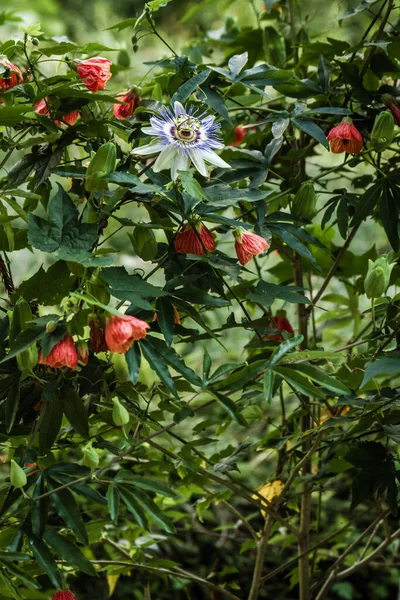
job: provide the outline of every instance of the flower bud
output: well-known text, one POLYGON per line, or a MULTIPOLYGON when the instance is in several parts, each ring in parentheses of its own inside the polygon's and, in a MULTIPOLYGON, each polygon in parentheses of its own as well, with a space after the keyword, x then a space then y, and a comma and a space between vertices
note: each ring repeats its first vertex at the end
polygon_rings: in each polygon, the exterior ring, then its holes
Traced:
POLYGON ((389 284, 392 270, 396 263, 389 263, 389 262, 386 256, 378 257, 375 262, 369 259, 368 262, 368 271, 364 283, 364 289, 368 298, 379 298, 384 294, 389 284))
POLYGON ((87 342, 83 341, 79 341, 76 345, 76 350, 78 355, 78 359, 85 364, 89 363, 88 362, 89 354, 89 350, 87 342))
POLYGON ((118 398, 112 399, 114 406, 112 413, 113 422, 118 426, 122 426, 126 425, 129 421, 129 413, 125 407, 121 404, 118 398))
POLYGON ((142 260, 147 261, 152 260, 157 256, 158 246, 153 230, 142 225, 137 225, 134 230, 133 234, 131 237, 132 245, 135 252, 142 260))
POLYGON ((39 46, 39 42, 38 38, 34 37, 32 37, 31 40, 32 45, 35 45, 33 46, 37 47, 39 46))
POLYGON ((15 460, 11 460, 11 468, 10 477, 11 485, 16 488, 21 488, 25 486, 27 482, 27 477, 23 469, 18 464, 15 460))
POLYGON ((83 456, 84 454, 83 463, 84 465, 92 469, 92 468, 96 468, 99 464, 99 457, 97 453, 90 443, 87 446, 83 448, 83 456))
POLYGON ((313 184, 310 182, 306 182, 301 185, 297 192, 293 201, 292 208, 292 215, 296 217, 301 217, 309 220, 312 219, 316 212, 316 196, 313 184))
POLYGON ((100 302, 104 304, 108 304, 110 299, 110 295, 106 288, 104 281, 99 277, 97 269, 92 275, 90 279, 87 284, 87 289, 89 293, 93 296, 100 302))
POLYGON ((56 330, 57 326, 57 322, 52 320, 46 324, 46 333, 50 334, 54 332, 56 330))
POLYGON ((107 181, 103 177, 109 173, 113 172, 115 170, 116 162, 116 149, 115 144, 111 142, 107 142, 101 146, 92 159, 87 169, 85 183, 85 189, 91 192, 104 191, 107 187, 107 181))
POLYGON ((395 134, 394 127, 395 125, 394 118, 391 112, 383 111, 376 117, 371 134, 371 147, 378 152, 384 151, 392 142, 395 134))

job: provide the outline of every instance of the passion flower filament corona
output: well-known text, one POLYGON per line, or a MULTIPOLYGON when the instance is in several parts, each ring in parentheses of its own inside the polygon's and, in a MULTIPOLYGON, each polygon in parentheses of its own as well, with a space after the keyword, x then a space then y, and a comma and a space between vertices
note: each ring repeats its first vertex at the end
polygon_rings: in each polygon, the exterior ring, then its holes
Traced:
POLYGON ((208 177, 208 170, 206 163, 223 168, 231 167, 213 151, 225 147, 218 136, 220 129, 219 124, 215 123, 215 117, 204 113, 199 114, 192 106, 187 110, 178 102, 174 102, 173 109, 162 107, 159 111, 159 116, 150 117, 151 126, 141 129, 144 133, 154 136, 155 140, 151 143, 133 150, 133 155, 148 156, 159 154, 152 168, 154 172, 159 172, 165 169, 170 169, 172 179, 177 180, 179 170, 188 171, 191 162, 203 177, 208 177))

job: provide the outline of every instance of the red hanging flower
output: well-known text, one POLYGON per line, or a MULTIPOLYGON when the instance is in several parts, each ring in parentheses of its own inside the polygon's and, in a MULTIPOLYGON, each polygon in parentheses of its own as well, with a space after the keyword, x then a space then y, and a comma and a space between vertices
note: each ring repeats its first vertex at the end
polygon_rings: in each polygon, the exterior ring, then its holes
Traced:
POLYGON ((151 326, 146 322, 132 316, 126 315, 117 316, 111 315, 106 323, 105 334, 105 338, 108 349, 112 352, 122 354, 126 353, 136 340, 145 338, 147 334, 147 329, 151 326))
POLYGON ((94 353, 98 353, 107 351, 108 349, 105 338, 105 333, 103 320, 100 320, 96 314, 93 313, 88 316, 88 324, 90 328, 90 344, 92 349, 94 353))
MULTIPOLYGON (((33 110, 38 114, 43 115, 51 118, 51 106, 48 98, 44 98, 34 104, 35 109, 33 110)), ((62 117, 63 121, 55 119, 54 122, 57 127, 59 127, 65 122, 72 126, 77 120, 79 116, 79 111, 74 111, 62 117)))
POLYGON ((59 368, 67 366, 75 370, 78 362, 78 356, 72 336, 68 334, 60 341, 56 344, 48 355, 43 360, 42 352, 40 352, 38 364, 43 364, 55 368, 59 368))
POLYGON ((397 105, 396 100, 394 97, 389 94, 384 94, 382 97, 382 101, 388 109, 392 112, 396 125, 400 126, 400 109, 397 105))
POLYGON ((53 596, 53 600, 77 600, 76 596, 71 592, 69 591, 59 591, 53 596))
POLYGON ((1 59, 0 64, 5 70, 2 69, 2 72, 0 72, 0 89, 8 90, 22 83, 23 81, 22 71, 16 66, 7 59, 1 59))
POLYGON ((202 222, 198 221, 194 227, 188 223, 182 227, 175 237, 174 246, 177 253, 182 253, 200 255, 204 255, 206 250, 213 253, 216 249, 215 242, 212 234, 202 222))
POLYGON ((246 136, 247 130, 243 126, 239 125, 235 127, 235 138, 231 145, 236 147, 239 146, 246 136))
POLYGON ((247 264, 254 256, 261 254, 270 247, 270 244, 262 237, 252 232, 250 232, 241 227, 239 227, 234 231, 235 245, 236 252, 239 262, 243 265, 247 264))
POLYGON ((112 77, 110 70, 112 63, 110 60, 102 57, 94 57, 86 60, 79 61, 76 68, 77 72, 83 83, 90 91, 95 92, 99 90, 104 90, 107 82, 112 77))
MULTIPOLYGON (((268 327, 272 328, 277 329, 282 332, 285 331, 292 334, 295 333, 289 321, 286 316, 286 311, 282 310, 277 312, 277 314, 273 317, 271 322, 268 327)), ((284 341, 282 335, 278 334, 268 334, 263 337, 272 340, 284 341)))
POLYGON ((127 92, 117 95, 116 98, 126 104, 113 104, 113 113, 116 118, 123 120, 132 115, 137 107, 140 99, 134 89, 132 89, 127 92))
POLYGON ((363 143, 363 138, 361 134, 353 124, 352 125, 351 119, 345 118, 340 124, 332 129, 328 134, 327 139, 330 143, 330 148, 331 152, 337 154, 345 152, 352 154, 356 154, 360 153, 363 143))

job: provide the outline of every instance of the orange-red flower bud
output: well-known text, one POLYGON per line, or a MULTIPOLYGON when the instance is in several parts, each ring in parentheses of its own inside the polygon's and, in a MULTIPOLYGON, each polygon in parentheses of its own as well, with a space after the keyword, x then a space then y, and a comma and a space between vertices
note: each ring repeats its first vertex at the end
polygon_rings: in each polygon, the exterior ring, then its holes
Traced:
POLYGON ((247 131, 246 130, 243 126, 239 125, 235 127, 235 138, 231 145, 236 147, 239 146, 246 136, 247 131))
POLYGON ((328 134, 327 139, 330 143, 330 148, 331 152, 337 154, 345 152, 352 154, 356 154, 360 153, 363 143, 363 138, 361 134, 353 124, 350 119, 345 118, 340 124, 332 129, 328 134))
POLYGON ((99 90, 104 90, 107 82, 112 77, 110 70, 112 63, 110 60, 102 57, 94 57, 86 60, 79 61, 76 68, 77 72, 83 83, 90 91, 95 92, 99 90))
POLYGON ((88 362, 89 356, 89 350, 88 345, 87 343, 83 341, 79 341, 76 346, 76 348, 79 360, 85 364, 89 363, 88 362))
MULTIPOLYGON (((292 334, 295 333, 289 321, 286 316, 286 312, 282 310, 278 312, 278 314, 273 317, 271 322, 268 327, 272 328, 277 329, 282 332, 285 331, 292 334)), ((282 335, 278 334, 268 334, 263 337, 273 340, 283 341, 282 335)))
POLYGON ((0 65, 6 70, 0 73, 0 89, 8 90, 22 83, 23 81, 22 71, 16 66, 7 59, 0 59, 0 65))
POLYGON ((112 352, 122 354, 127 352, 134 342, 134 341, 145 338, 147 334, 147 330, 150 326, 148 323, 135 317, 127 315, 116 316, 111 314, 106 323, 105 334, 105 339, 108 349, 112 352))
POLYGON ((66 366, 70 367, 72 369, 76 369, 78 361, 78 356, 72 336, 68 334, 60 341, 56 344, 48 355, 43 360, 42 352, 40 352, 38 364, 44 364, 54 368, 60 368, 66 366))
MULTIPOLYGON (((44 98, 34 104, 35 109, 33 110, 38 114, 43 115, 51 118, 51 106, 48 98, 44 98)), ((62 117, 63 121, 57 120, 53 120, 57 127, 61 126, 63 122, 65 122, 72 126, 77 120, 79 116, 79 111, 74 111, 62 117)))
POLYGON ((76 596, 71 592, 69 591, 59 591, 54 595, 52 600, 77 600, 76 596))
POLYGON ((270 244, 262 237, 252 232, 248 231, 240 227, 234 231, 236 253, 239 261, 243 265, 247 264, 254 256, 261 254, 270 247, 270 244))
POLYGON ((113 113, 116 118, 123 120, 132 115, 137 107, 140 99, 137 93, 133 90, 129 90, 128 92, 123 93, 116 96, 116 98, 126 104, 113 104, 113 113))
POLYGON ((388 109, 392 112, 396 125, 400 126, 400 109, 397 105, 396 100, 394 97, 389 94, 384 94, 382 97, 382 101, 388 109))
POLYGON ((202 222, 198 221, 194 227, 188 223, 182 227, 180 231, 177 233, 174 244, 177 253, 182 253, 200 255, 205 255, 205 250, 212 252, 216 250, 215 242, 212 234, 202 222))

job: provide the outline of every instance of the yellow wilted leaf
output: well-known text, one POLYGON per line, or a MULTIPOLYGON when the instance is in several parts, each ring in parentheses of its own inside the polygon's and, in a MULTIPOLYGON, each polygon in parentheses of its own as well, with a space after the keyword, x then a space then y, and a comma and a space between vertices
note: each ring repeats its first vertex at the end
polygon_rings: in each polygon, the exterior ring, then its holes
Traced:
MULTIPOLYGON (((283 482, 279 480, 276 480, 272 482, 268 482, 262 486, 258 490, 258 494, 262 496, 267 502, 263 503, 268 507, 268 503, 272 503, 280 498, 283 490, 284 486, 283 482)), ((261 510, 261 513, 265 519, 266 516, 266 511, 261 510)), ((253 495, 253 498, 258 499, 258 495, 253 495)))
POLYGON ((120 576, 120 574, 115 575, 109 574, 107 574, 107 581, 109 589, 109 597, 111 597, 112 596, 114 592, 118 581, 120 576))

